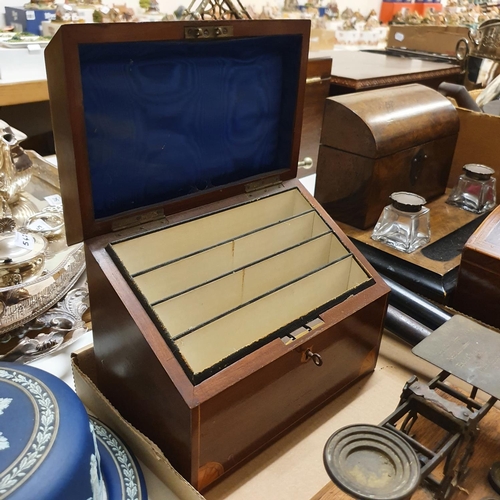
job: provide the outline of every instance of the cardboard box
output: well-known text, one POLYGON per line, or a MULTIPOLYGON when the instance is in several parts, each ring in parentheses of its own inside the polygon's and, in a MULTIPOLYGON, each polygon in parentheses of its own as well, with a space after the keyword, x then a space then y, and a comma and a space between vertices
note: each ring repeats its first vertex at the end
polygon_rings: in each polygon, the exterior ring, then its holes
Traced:
POLYGON ((462 38, 467 37, 469 29, 465 27, 453 26, 442 27, 438 26, 427 26, 423 25, 415 26, 408 26, 392 25, 389 29, 387 44, 388 49, 394 48, 438 54, 451 56, 455 56, 457 42, 462 38))
POLYGON ((28 32, 37 35, 41 35, 41 23, 44 21, 55 19, 55 10, 38 10, 10 7, 5 7, 5 19, 6 25, 14 27, 14 31, 19 32, 28 32))
MULTIPOLYGON (((500 117, 472 111, 458 107, 457 109, 460 122, 460 129, 448 181, 448 187, 454 187, 458 180, 459 176, 463 173, 462 168, 465 164, 472 163, 481 163, 494 169, 497 180, 497 199, 500 199, 500 156, 498 153, 498 139, 500 136, 500 117)), ((481 91, 471 91, 472 96, 476 98, 481 91)))
POLYGON ((128 423, 102 394, 96 383, 95 359, 93 347, 87 347, 72 354, 71 363, 76 392, 88 410, 118 434, 130 448, 138 459, 150 469, 171 491, 184 500, 204 500, 203 496, 196 490, 174 469, 158 447, 154 443, 128 423))

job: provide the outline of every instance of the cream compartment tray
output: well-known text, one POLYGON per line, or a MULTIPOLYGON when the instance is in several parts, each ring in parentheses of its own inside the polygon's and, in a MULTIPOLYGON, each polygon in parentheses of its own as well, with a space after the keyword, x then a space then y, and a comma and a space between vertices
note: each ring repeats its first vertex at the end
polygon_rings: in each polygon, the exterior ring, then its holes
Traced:
POLYGON ((294 332, 345 297, 356 293, 373 283, 372 279, 298 190, 293 189, 150 233, 111 243, 108 250, 192 381, 197 383, 275 338, 296 338, 294 332))

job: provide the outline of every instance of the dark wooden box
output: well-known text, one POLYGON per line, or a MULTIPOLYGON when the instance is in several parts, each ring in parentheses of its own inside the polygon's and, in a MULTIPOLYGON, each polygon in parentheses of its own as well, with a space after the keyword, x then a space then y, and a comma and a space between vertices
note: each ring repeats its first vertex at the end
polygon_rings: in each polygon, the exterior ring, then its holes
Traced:
POLYGON ((127 420, 158 444, 178 471, 201 490, 277 437, 375 366, 385 313, 388 287, 296 178, 309 36, 308 21, 220 21, 62 26, 46 49, 48 79, 68 241, 85 241, 95 349, 100 388, 127 420))
POLYGON ((436 91, 418 84, 402 86, 328 98, 326 102, 316 178, 315 197, 334 219, 361 229, 375 225, 384 206, 388 205, 390 194, 397 191, 407 191, 419 194, 430 201, 444 193, 452 161, 459 128, 458 114, 451 102, 436 91))
POLYGON ((454 308, 474 318, 484 322, 496 328, 500 328, 500 316, 499 312, 500 296, 500 207, 497 207, 484 221, 469 239, 466 244, 463 251, 458 276, 458 280, 453 303, 454 308))

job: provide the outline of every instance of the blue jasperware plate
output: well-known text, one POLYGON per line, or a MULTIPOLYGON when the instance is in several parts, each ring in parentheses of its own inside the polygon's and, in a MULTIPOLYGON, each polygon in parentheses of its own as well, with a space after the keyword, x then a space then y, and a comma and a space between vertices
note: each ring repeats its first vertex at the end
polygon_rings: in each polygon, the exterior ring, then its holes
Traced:
POLYGON ((147 500, 148 498, 145 482, 141 469, 135 458, 117 435, 110 429, 94 417, 90 416, 90 420, 93 427, 100 456, 100 465, 103 481, 105 486, 106 492, 101 498, 107 498, 107 500, 147 500))

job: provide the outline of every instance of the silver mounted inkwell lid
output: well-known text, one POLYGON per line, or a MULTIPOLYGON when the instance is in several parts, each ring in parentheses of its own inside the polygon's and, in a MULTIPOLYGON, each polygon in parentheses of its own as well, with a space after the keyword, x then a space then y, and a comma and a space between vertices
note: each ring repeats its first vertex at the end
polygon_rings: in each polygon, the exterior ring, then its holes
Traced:
POLYGON ((479 164, 466 164, 463 168, 466 176, 472 179, 485 181, 491 178, 495 172, 493 169, 487 166, 479 164))
POLYGON ((395 192, 390 195, 390 199, 393 207, 403 212, 414 213, 419 212, 426 203, 426 199, 416 194, 408 192, 395 192))

